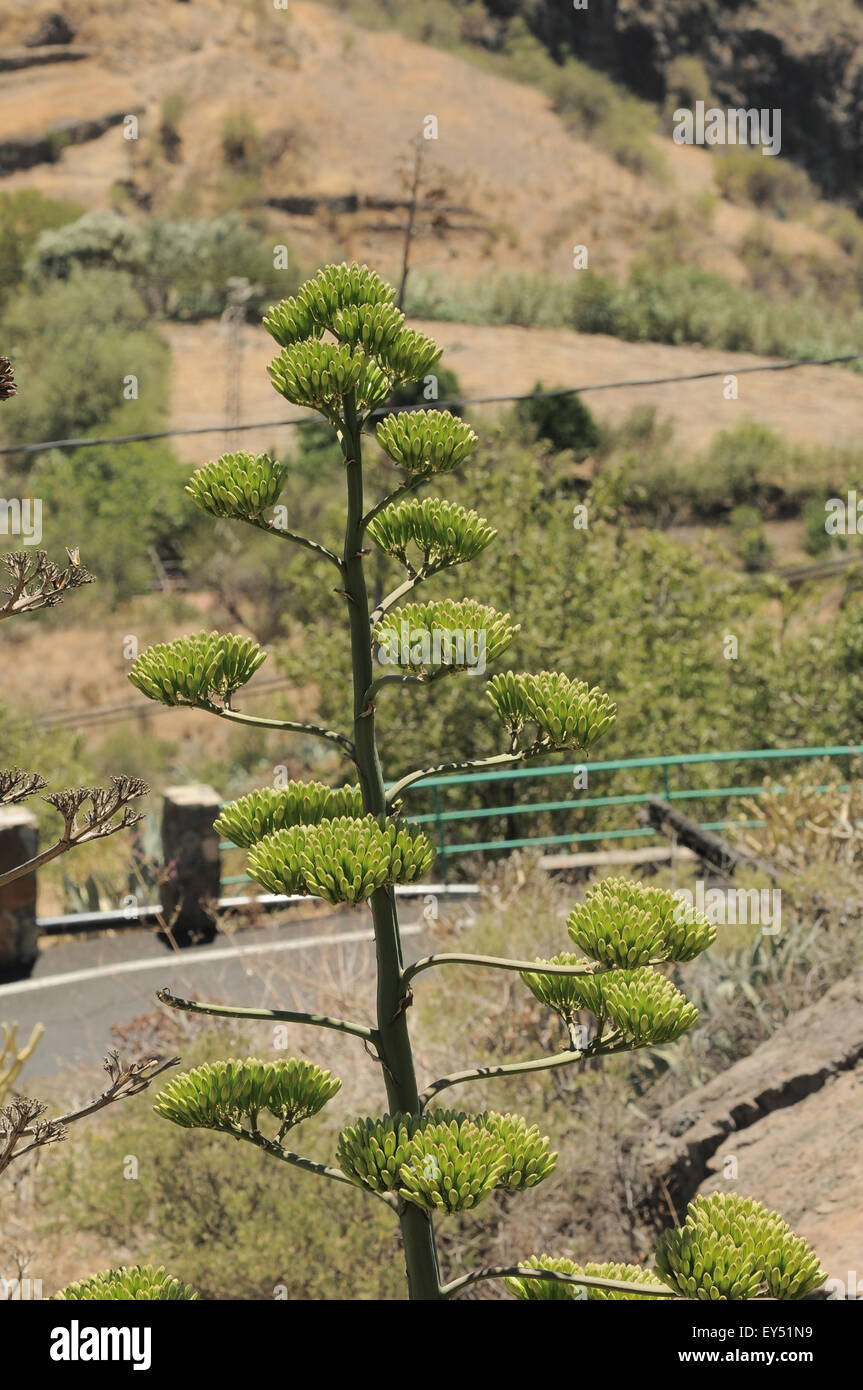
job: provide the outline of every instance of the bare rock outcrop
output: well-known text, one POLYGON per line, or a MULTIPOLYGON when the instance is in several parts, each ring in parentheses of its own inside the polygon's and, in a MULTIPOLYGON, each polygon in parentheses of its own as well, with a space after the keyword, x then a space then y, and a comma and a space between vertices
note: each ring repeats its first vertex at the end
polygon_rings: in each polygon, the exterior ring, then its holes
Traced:
POLYGON ((753 1196, 778 1211, 816 1247, 829 1274, 846 1281, 849 1271, 859 1270, 863 1293, 863 972, 862 968, 834 986, 814 1004, 792 1015, 768 1041, 704 1086, 675 1102, 661 1114, 646 1157, 652 1208, 659 1211, 671 1200, 679 1214, 696 1194, 731 1189, 753 1196))

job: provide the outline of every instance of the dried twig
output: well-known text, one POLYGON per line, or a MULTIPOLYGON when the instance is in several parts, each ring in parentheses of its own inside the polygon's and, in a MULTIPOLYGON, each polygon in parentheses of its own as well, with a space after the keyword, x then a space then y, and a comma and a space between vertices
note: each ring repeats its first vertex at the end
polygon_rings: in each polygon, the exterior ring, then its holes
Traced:
POLYGON ((104 1065, 111 1081, 103 1092, 84 1106, 47 1120, 41 1119, 47 1108, 43 1102, 19 1096, 10 1105, 0 1108, 0 1174, 4 1171, 14 1159, 20 1159, 38 1149, 65 1140, 70 1125, 116 1102, 138 1094, 147 1088, 157 1076, 180 1061, 178 1056, 167 1058, 146 1058, 127 1064, 121 1062, 117 1050, 112 1050, 107 1055, 104 1065))

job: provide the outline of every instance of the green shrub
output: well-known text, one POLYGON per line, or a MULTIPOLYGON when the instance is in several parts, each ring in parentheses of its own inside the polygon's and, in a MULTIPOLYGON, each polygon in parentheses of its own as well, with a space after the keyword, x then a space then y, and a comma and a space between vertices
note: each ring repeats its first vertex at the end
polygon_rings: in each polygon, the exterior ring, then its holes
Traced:
POLYGON ((732 429, 720 432, 714 439, 695 470, 698 480, 696 508, 701 516, 710 517, 743 506, 769 502, 781 494, 781 482, 787 471, 788 446, 781 436, 759 422, 746 419, 732 429))
POLYGON ((221 127, 221 147, 224 160, 231 167, 259 173, 262 159, 262 135, 249 111, 245 107, 225 114, 221 127))
POLYGON ((109 434, 157 429, 163 421, 167 392, 168 348, 149 322, 149 310, 127 275, 104 269, 83 270, 74 266, 65 280, 44 282, 18 296, 3 319, 3 340, 15 362, 17 379, 27 386, 3 407, 2 437, 10 443, 57 439, 94 432, 109 434), (137 377, 137 400, 123 395, 135 389, 126 378, 137 377))
POLYGON ((740 147, 729 149, 714 155, 716 185, 719 192, 730 201, 766 210, 784 218, 793 218, 809 210, 818 196, 807 173, 779 156, 767 157, 757 148, 740 147))
POLYGON ((688 264, 651 264, 639 261, 622 284, 588 270, 565 282, 526 272, 510 272, 454 285, 431 273, 413 275, 408 287, 405 310, 416 316, 474 323, 568 327, 584 333, 599 332, 629 340, 677 343, 698 342, 710 347, 797 359, 825 357, 858 351, 863 340, 863 309, 823 303, 813 290, 790 303, 776 302, 745 287, 737 287, 720 275, 688 264))
MULTIPOLYGON (((455 372, 447 368, 437 365, 433 374, 436 379, 437 395, 428 399, 425 394, 425 383, 424 379, 398 387, 391 393, 389 404, 396 406, 416 405, 433 407, 435 402, 457 401, 462 396, 462 386, 455 372)), ((449 406, 451 413, 457 415, 461 413, 460 408, 449 406)))
POLYGON ((148 590, 156 581, 153 552, 165 559, 182 551, 186 536, 201 528, 196 514, 177 489, 177 481, 184 473, 176 455, 167 443, 155 441, 40 454, 27 485, 43 498, 43 522, 46 544, 52 549, 62 548, 63 537, 74 537, 86 550, 86 562, 99 581, 99 597, 112 604, 148 590))
POLYGON ((146 266, 148 249, 146 231, 114 211, 104 210, 85 214, 76 221, 57 230, 44 232, 38 239, 30 268, 37 282, 43 278, 68 279, 73 269, 104 268, 141 274, 146 266))
POLYGON ((668 122, 672 119, 674 111, 679 108, 693 110, 697 101, 703 101, 708 108, 715 104, 709 76, 702 60, 692 54, 680 54, 672 59, 667 68, 665 76, 666 93, 663 111, 668 122))
POLYGON ((658 126, 654 108, 624 92, 607 76, 573 58, 569 58, 549 76, 545 84, 551 96, 554 109, 577 135, 593 139, 620 164, 636 173, 660 176, 665 172, 665 158, 650 142, 650 133, 658 126))
POLYGON ((803 514, 804 526, 804 547, 808 555, 818 558, 822 557, 831 549, 834 538, 827 532, 826 527, 827 514, 824 503, 824 499, 820 497, 813 497, 805 509, 803 514))
POLYGON ((824 225, 824 230, 833 238, 844 253, 859 263, 863 263, 863 220, 849 208, 832 209, 824 225))
POLYGON ((729 519, 734 537, 734 546, 743 564, 744 570, 749 573, 758 573, 768 568, 773 558, 774 551, 765 534, 763 519, 755 508, 748 506, 738 506, 732 510, 729 519))
POLYGON ((219 315, 227 304, 228 281, 236 276, 248 279, 254 290, 248 302, 249 315, 259 315, 273 299, 293 290, 299 281, 294 269, 276 270, 272 245, 234 213, 206 220, 156 218, 141 227, 113 211, 89 214, 56 232, 45 233, 37 243, 30 270, 38 283, 55 278, 68 278, 73 269, 103 267, 128 272, 152 309, 176 319, 193 320, 219 315))
MULTIPOLYGON (((577 461, 583 460, 599 446, 600 432, 594 417, 578 394, 557 396, 537 397, 519 402, 516 408, 516 418, 534 438, 542 440, 557 450, 571 449, 577 461)), ((538 381, 533 391, 540 392, 544 388, 538 381)))
POLYGON ((74 203, 52 199, 34 189, 22 189, 12 193, 0 193, 0 314, 11 296, 24 282, 26 264, 34 244, 43 232, 53 231, 81 217, 83 210, 74 203))
POLYGON ((172 163, 178 160, 182 143, 181 124, 186 107, 185 95, 180 91, 174 91, 167 94, 160 103, 159 120, 159 140, 166 158, 172 163))

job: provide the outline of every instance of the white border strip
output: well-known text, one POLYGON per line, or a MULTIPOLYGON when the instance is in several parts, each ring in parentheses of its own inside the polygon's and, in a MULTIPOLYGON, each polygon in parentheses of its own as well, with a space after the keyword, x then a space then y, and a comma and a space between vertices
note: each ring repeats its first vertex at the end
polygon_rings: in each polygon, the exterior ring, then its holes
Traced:
MULTIPOLYGON (((366 930, 305 937, 269 943, 251 943, 242 947, 198 948, 151 958, 133 960, 0 985, 0 999, 62 986, 68 986, 99 979, 111 979, 122 975, 158 971, 168 978, 179 968, 184 969, 197 964, 233 960, 241 964, 249 956, 335 945, 374 941, 373 931, 366 930)), ((429 928, 424 924, 414 924, 401 927, 401 936, 417 935, 429 928)))

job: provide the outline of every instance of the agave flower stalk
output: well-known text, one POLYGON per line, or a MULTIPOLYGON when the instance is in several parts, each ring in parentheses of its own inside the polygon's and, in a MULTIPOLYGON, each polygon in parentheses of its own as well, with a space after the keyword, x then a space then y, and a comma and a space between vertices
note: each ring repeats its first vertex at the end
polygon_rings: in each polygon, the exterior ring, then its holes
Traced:
MULTIPOLYGON (((466 632, 482 632, 482 658, 495 663, 515 639, 517 623, 479 600, 402 602, 441 569, 466 565, 495 539, 487 520, 445 499, 408 496, 436 476, 466 465, 479 440, 470 426, 445 411, 391 411, 376 429, 376 444, 403 477, 384 497, 369 503, 364 486, 364 445, 377 408, 393 389, 429 372, 440 354, 433 341, 407 327, 390 288, 365 266, 329 266, 266 315, 265 325, 282 349, 269 369, 274 388, 290 401, 315 409, 331 424, 338 443, 345 488, 345 525, 341 554, 293 532, 277 533, 339 569, 335 598, 347 620, 352 676, 352 727, 344 731, 244 715, 233 703, 267 655, 257 644, 232 635, 205 633, 152 648, 136 660, 129 678, 149 699, 331 741, 351 760, 355 782, 335 790, 315 781, 255 791, 224 808, 216 829, 247 850, 250 876, 274 892, 310 894, 334 903, 365 904, 372 917, 377 963, 376 1019, 365 1023, 316 1013, 192 1002, 160 990, 161 1002, 190 1013, 296 1023, 341 1032, 347 1045, 360 1040, 380 1066, 386 1111, 353 1121, 341 1130, 334 1167, 283 1147, 285 1134, 332 1100, 340 1083, 310 1062, 249 1060, 209 1063, 175 1079, 156 1102, 159 1115, 185 1128, 218 1129, 312 1175, 364 1190, 398 1214, 410 1298, 440 1302, 484 1279, 504 1280, 515 1298, 626 1298, 800 1296, 823 1277, 814 1256, 776 1216, 751 1207, 700 1206, 659 1248, 655 1271, 620 1265, 577 1265, 565 1257, 539 1256, 442 1280, 433 1221, 480 1204, 494 1191, 526 1192, 547 1178, 556 1164, 547 1138, 520 1116, 432 1109, 438 1093, 463 1084, 581 1064, 590 1058, 672 1041, 695 1022, 697 1012, 661 970, 667 962, 686 962, 711 945, 715 929, 701 919, 680 916, 673 894, 617 879, 598 885, 568 919, 571 950, 544 962, 452 952, 432 955, 405 967, 394 886, 422 879, 434 857, 429 841, 401 816, 404 794, 431 772, 508 765, 553 752, 588 752, 616 718, 612 699, 576 673, 504 671, 487 678, 489 714, 501 723, 502 751, 486 759, 442 762, 407 772, 386 790, 377 737, 378 702, 396 685, 426 699, 426 685, 471 669, 466 632), (414 982, 441 966, 515 971, 539 1004, 557 1014, 565 1031, 562 1051, 522 1061, 470 1066, 420 1086, 410 1030, 414 982), (370 543, 403 566, 405 578, 372 609, 364 569, 370 543), (434 631, 456 638, 449 648, 424 641, 434 631), (385 675, 375 668, 375 648, 395 667, 385 675)), ((289 470, 272 460, 238 452, 197 471, 187 490, 205 511, 276 532, 267 516, 289 478, 289 470)), ((168 1297, 159 1271, 117 1276, 156 1289, 135 1297, 168 1297)))

